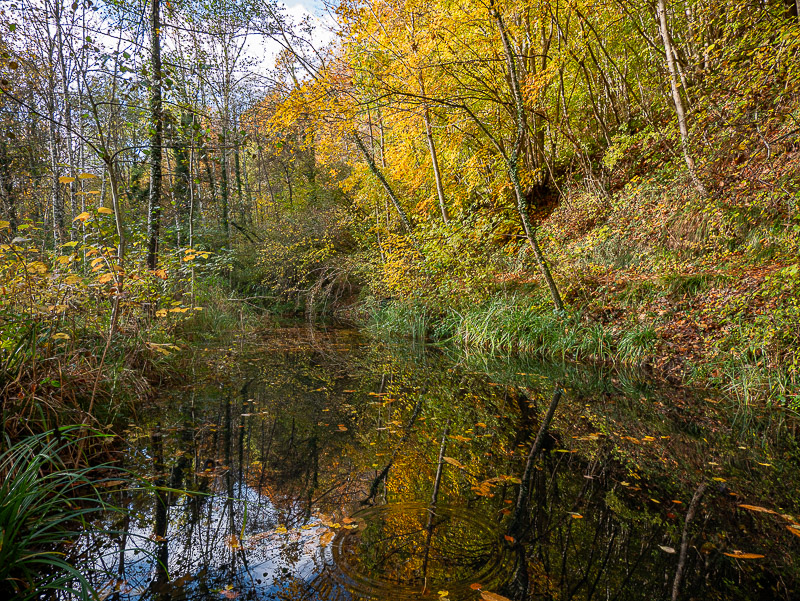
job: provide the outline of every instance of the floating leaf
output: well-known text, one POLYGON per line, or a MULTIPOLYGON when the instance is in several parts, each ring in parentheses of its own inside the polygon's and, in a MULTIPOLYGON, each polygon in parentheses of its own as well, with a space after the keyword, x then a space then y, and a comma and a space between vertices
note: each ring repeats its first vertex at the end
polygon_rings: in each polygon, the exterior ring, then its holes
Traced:
POLYGON ((485 591, 481 591, 481 598, 485 601, 510 601, 508 598, 491 592, 485 591))
POLYGON ((774 511, 763 507, 753 505, 743 504, 739 504, 738 507, 751 511, 769 514, 778 514, 774 511))
POLYGON ((512 543, 516 542, 516 539, 512 536, 508 535, 504 535, 504 538, 507 542, 512 543))
POLYGON ((583 519, 583 515, 573 512, 568 512, 569 515, 574 519, 583 519))
POLYGON ((466 470, 466 466, 465 466, 457 460, 451 457, 445 457, 447 456, 443 457, 443 461, 444 461, 460 469, 465 470, 466 470))
POLYGON ((728 552, 722 553, 726 556, 735 558, 740 559, 758 559, 766 557, 763 554, 747 553, 737 550, 732 553, 726 553, 728 552))
POLYGON ((341 424, 340 423, 337 427, 339 432, 340 431, 343 432, 348 430, 348 429, 345 425, 341 424))
POLYGON ((482 586, 482 584, 480 583, 473 583, 470 585, 470 589, 475 590, 481 590, 482 586))
POLYGON ((335 534, 332 530, 328 530, 321 536, 320 541, 320 545, 323 547, 327 546, 331 541, 334 538, 335 534))

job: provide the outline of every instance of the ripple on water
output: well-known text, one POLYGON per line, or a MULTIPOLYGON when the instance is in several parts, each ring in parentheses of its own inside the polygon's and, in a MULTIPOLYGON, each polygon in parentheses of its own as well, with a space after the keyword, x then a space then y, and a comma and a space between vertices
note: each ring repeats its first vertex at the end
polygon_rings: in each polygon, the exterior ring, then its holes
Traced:
POLYGON ((331 553, 337 577, 345 587, 357 595, 370 599, 438 599, 440 591, 448 591, 452 600, 465 596, 474 597, 475 591, 469 587, 477 582, 485 589, 497 588, 510 578, 507 546, 499 529, 468 509, 441 505, 431 509, 428 505, 419 503, 396 503, 364 509, 353 515, 353 528, 340 531, 333 541, 331 553))

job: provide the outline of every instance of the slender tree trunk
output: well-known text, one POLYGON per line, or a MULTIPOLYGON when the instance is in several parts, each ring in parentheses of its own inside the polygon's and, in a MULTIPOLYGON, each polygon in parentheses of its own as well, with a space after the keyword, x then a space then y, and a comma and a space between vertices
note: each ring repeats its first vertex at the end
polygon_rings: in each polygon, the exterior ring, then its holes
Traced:
POLYGON ((228 173, 227 154, 228 134, 226 125, 223 122, 222 142, 220 152, 220 186, 222 205, 222 223, 225 234, 226 244, 229 248, 231 244, 229 209, 229 190, 228 173))
POLYGON ((432 132, 429 110, 426 106, 423 115, 427 141, 430 154, 439 204, 441 213, 444 223, 448 223, 449 219, 440 169, 434 140, 432 132))
POLYGON ((410 221, 402 207, 398 198, 381 171, 377 167, 373 158, 364 144, 357 132, 353 132, 352 137, 358 147, 367 161, 369 168, 381 184, 398 213, 406 231, 410 233, 413 229, 410 221))
POLYGON ((684 159, 691 179, 696 188, 701 195, 706 196, 707 190, 697 175, 695 163, 691 153, 685 107, 677 83, 677 70, 672 42, 668 30, 665 0, 657 0, 657 11, 661 38, 664 46, 669 74, 670 86, 678 122, 684 159))
POLYGON ((8 154, 7 143, 3 139, 0 143, 0 195, 3 199, 11 233, 16 237, 18 225, 18 220, 16 206, 16 200, 14 194, 12 175, 11 160, 8 154))
POLYGON ((150 186, 148 216, 148 242, 147 265, 149 269, 154 270, 157 265, 158 244, 160 228, 162 176, 162 144, 163 124, 161 86, 161 82, 160 11, 160 0, 151 0, 151 13, 150 17, 151 35, 151 59, 152 77, 150 97, 151 128, 150 151, 150 186))
POLYGON ((507 167, 516 197, 517 208, 524 230, 527 239, 549 289, 556 311, 563 312, 564 306, 559 291, 550 271, 549 266, 539 246, 535 231, 530 222, 528 211, 527 201, 523 192, 519 175, 519 152, 523 145, 526 129, 524 106, 517 74, 516 61, 501 14, 494 6, 494 1, 490 0, 490 8, 498 28, 502 41, 509 74, 509 79, 515 107, 516 135, 516 140, 507 158, 507 167))

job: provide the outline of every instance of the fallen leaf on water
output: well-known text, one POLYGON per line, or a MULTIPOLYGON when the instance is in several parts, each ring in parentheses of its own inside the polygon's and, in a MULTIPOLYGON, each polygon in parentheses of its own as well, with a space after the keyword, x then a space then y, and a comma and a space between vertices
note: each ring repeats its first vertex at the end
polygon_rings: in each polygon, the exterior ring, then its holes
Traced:
POLYGON ((320 544, 323 548, 324 547, 328 545, 335 535, 335 533, 334 532, 329 530, 322 535, 320 539, 320 544))
POLYGON ((467 466, 465 466, 457 460, 451 457, 443 457, 443 460, 448 463, 460 469, 465 470, 467 466))
POLYGON ((745 504, 739 504, 738 507, 751 511, 764 513, 771 514, 777 514, 777 512, 763 507, 745 504))
POLYGON ((509 542, 512 543, 516 542, 515 541, 515 538, 512 536, 508 535, 504 535, 504 539, 509 542))
POLYGON ((574 519, 582 519, 583 517, 581 514, 573 512, 568 512, 569 515, 574 519))
POLYGON ((470 589, 475 590, 479 590, 482 588, 482 584, 480 583, 473 583, 470 585, 470 589))
POLYGON ((676 551, 673 547, 659 545, 660 549, 667 553, 672 554, 676 553, 676 551))
POLYGON ((766 557, 760 554, 751 553, 747 553, 737 550, 732 553, 723 553, 727 556, 739 559, 758 559, 766 557))
POLYGON ((342 519, 342 523, 346 524, 350 524, 354 522, 354 520, 353 519, 349 517, 346 517, 342 519))
POLYGON ((339 431, 347 431, 348 428, 342 424, 340 424, 337 426, 339 431))
POLYGON ((508 598, 497 594, 486 591, 481 591, 481 596, 484 601, 510 601, 508 598))

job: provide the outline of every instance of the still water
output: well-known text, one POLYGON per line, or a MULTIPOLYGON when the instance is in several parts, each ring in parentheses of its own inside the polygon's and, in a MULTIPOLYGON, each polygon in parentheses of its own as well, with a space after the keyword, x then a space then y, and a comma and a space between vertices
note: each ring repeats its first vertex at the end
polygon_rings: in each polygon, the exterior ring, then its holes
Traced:
POLYGON ((282 328, 260 336, 198 350, 182 382, 151 404, 139 407, 126 434, 123 465, 157 488, 112 493, 128 513, 103 525, 111 534, 91 540, 92 559, 104 574, 96 583, 108 600, 250 600, 557 599, 561 600, 800 599, 799 468, 794 423, 785 412, 736 409, 721 396, 659 387, 639 373, 604 372, 587 367, 472 355, 408 344, 387 345, 349 331, 282 328))

